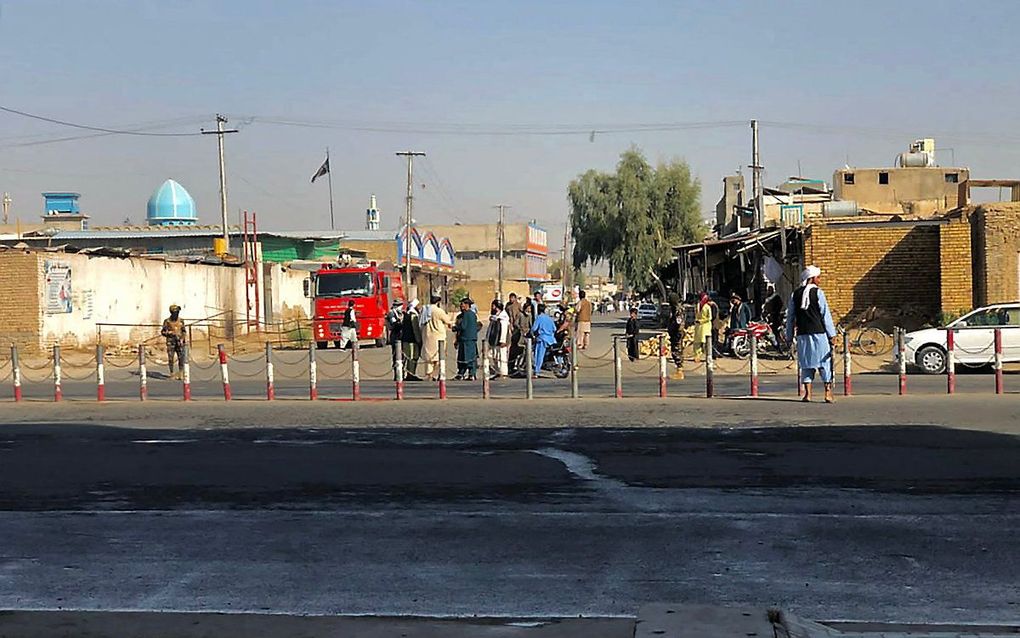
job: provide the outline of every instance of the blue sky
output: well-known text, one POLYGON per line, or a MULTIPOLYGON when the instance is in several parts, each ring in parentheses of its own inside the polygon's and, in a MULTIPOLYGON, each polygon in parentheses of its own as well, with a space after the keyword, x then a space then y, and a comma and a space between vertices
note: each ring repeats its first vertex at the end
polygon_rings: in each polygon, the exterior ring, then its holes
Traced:
MULTIPOLYGON (((841 165, 887 165, 914 138, 934 135, 950 157, 982 178, 1020 177, 1020 38, 1020 2, 630 2, 574 1, 374 2, 94 1, 0 0, 0 105, 79 123, 120 128, 147 123, 168 123, 152 132, 195 132, 222 111, 242 130, 226 140, 230 209, 258 210, 263 228, 328 228, 326 183, 308 184, 327 146, 331 148, 338 227, 361 228, 368 196, 378 194, 384 227, 392 227, 403 206, 405 167, 393 152, 409 148, 429 153, 416 172, 416 217, 423 223, 491 221, 494 203, 511 204, 510 219, 537 219, 556 236, 564 221, 568 180, 589 168, 611 169, 621 151, 636 144, 654 161, 679 157, 688 161, 703 184, 703 210, 714 207, 722 177, 749 163, 750 133, 746 124, 704 129, 603 133, 590 142, 585 127, 667 122, 763 121, 819 126, 815 129, 762 124, 761 143, 768 185, 799 172, 828 180, 841 165), (271 119, 326 123, 333 128, 279 126, 271 119), (506 135, 524 130, 573 130, 571 135, 506 135)), ((142 219, 149 194, 168 176, 183 183, 196 199, 203 222, 218 222, 215 138, 114 136, 41 144, 36 143, 82 132, 0 113, 0 189, 12 192, 15 213, 25 221, 41 214, 43 190, 78 190, 95 226, 142 219)))

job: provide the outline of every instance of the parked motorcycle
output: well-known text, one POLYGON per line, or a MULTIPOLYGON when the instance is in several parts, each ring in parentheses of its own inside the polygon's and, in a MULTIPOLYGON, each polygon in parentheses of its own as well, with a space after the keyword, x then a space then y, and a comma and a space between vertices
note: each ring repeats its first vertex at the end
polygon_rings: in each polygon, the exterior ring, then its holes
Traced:
POLYGON ((793 353, 781 331, 779 335, 774 335, 770 325, 766 322, 751 321, 746 329, 739 329, 731 332, 731 347, 733 355, 741 360, 749 357, 751 353, 751 334, 757 339, 758 352, 759 356, 764 355, 792 359, 793 353))

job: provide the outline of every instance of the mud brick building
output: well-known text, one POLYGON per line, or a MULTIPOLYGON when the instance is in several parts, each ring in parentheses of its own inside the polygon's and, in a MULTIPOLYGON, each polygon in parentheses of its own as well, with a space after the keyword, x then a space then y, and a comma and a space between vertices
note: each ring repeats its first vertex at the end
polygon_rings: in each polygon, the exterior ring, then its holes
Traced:
POLYGON ((970 218, 972 233, 974 286, 974 306, 1020 300, 1020 202, 1014 201, 979 205, 971 208, 970 218))

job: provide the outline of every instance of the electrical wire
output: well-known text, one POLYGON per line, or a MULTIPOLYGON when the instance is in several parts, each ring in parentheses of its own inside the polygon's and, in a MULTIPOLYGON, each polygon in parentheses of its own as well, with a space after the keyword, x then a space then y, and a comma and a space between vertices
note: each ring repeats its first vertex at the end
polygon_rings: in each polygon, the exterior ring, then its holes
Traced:
POLYGON ((202 135, 202 132, 182 133, 161 133, 146 131, 114 129, 75 123, 48 117, 23 111, 0 105, 0 111, 28 118, 78 129, 99 132, 105 134, 130 135, 153 137, 189 137, 202 135))

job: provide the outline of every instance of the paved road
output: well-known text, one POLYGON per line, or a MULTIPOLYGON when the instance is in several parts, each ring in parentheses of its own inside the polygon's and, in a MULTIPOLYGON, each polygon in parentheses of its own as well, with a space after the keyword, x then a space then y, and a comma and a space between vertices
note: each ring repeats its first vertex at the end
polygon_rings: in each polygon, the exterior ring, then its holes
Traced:
POLYGON ((923 427, 716 429, 343 430, 332 429, 164 430, 32 424, 2 426, 0 445, 0 608, 43 609, 208 610, 400 615, 593 616, 631 615, 647 600, 778 605, 808 618, 927 622, 1007 622, 1020 615, 1016 534, 1020 526, 1020 440, 1008 434, 923 427))

